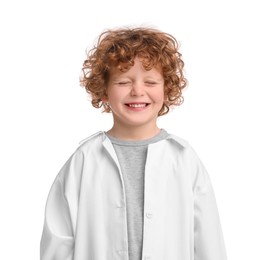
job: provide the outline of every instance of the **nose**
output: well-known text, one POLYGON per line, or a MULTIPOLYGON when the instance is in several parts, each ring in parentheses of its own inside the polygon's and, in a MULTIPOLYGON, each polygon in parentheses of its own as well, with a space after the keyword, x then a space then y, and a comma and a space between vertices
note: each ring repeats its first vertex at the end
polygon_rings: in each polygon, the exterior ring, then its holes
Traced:
POLYGON ((140 82, 134 82, 134 84, 132 84, 131 93, 132 96, 143 96, 144 94, 144 87, 142 83, 140 82))

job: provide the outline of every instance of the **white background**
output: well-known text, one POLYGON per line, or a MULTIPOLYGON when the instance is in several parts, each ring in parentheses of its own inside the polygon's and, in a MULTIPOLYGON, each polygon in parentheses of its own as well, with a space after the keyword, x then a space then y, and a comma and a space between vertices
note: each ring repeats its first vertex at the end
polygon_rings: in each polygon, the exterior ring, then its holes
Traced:
POLYGON ((208 170, 212 180, 218 205, 229 259, 236 260, 265 259, 265 248, 266 216, 265 205, 266 193, 265 184, 266 178, 265 153, 266 141, 265 110, 265 93, 266 84, 265 75, 266 47, 265 30, 266 18, 262 0, 224 0, 140 1, 134 1, 30 0, 7 0, 0 3, 0 124, 0 159, 0 207, 1 211, 0 218, 1 259, 39 259, 39 245, 44 217, 44 208, 49 189, 58 171, 77 146, 79 141, 99 130, 107 130, 111 125, 111 115, 104 114, 91 107, 84 89, 79 86, 80 69, 85 56, 86 47, 90 48, 97 37, 104 29, 128 25, 145 25, 152 26, 172 34, 180 41, 189 85, 184 94, 186 103, 158 121, 160 126, 171 132, 188 140, 198 153, 208 170))

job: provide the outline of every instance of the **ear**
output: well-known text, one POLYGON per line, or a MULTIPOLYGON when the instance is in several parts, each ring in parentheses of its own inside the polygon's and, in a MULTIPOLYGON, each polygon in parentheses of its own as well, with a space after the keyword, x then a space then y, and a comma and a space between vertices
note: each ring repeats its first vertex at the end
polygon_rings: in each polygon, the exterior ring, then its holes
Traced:
POLYGON ((108 97, 107 90, 107 86, 105 86, 104 92, 101 98, 102 102, 108 102, 109 98, 108 97))
POLYGON ((104 103, 108 102, 108 97, 109 96, 105 95, 101 98, 102 102, 106 102, 104 103))
POLYGON ((105 88, 104 92, 101 99, 103 103, 104 102, 108 102, 109 98, 108 100, 107 88, 105 88))
POLYGON ((167 102, 168 100, 168 96, 166 92, 164 94, 164 102, 167 102))

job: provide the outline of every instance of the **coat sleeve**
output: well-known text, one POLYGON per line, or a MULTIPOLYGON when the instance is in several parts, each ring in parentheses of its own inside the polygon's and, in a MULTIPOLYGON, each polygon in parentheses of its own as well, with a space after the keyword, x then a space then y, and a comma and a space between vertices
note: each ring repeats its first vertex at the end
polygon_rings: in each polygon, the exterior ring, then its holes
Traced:
POLYGON ((69 159, 62 168, 56 178, 50 190, 46 204, 45 213, 45 218, 42 236, 40 246, 40 260, 74 260, 74 241, 78 202, 79 186, 82 169, 83 159, 80 152, 76 151, 69 159))
POLYGON ((45 215, 45 219, 41 241, 40 254, 40 260, 73 260, 74 243, 73 232, 71 226, 71 222, 68 204, 64 196, 63 190, 62 183, 59 175, 53 184, 48 197, 46 205, 45 215))
POLYGON ((214 193, 210 179, 207 172, 205 168, 197 156, 196 157, 196 173, 194 185, 194 246, 195 260, 225 260, 227 259, 223 236, 217 206, 214 193))

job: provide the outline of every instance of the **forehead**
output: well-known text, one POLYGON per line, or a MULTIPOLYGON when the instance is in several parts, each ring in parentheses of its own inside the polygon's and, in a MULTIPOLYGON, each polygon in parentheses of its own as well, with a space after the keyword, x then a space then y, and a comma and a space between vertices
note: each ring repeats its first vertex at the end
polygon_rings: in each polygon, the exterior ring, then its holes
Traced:
POLYGON ((147 75, 153 75, 151 74, 157 75, 155 74, 163 76, 162 75, 162 69, 160 64, 157 64, 153 66, 152 65, 150 62, 139 58, 135 58, 133 62, 125 63, 121 63, 117 66, 111 66, 109 70, 109 74, 110 76, 115 74, 116 75, 124 75, 134 73, 140 73, 140 72, 147 75))

